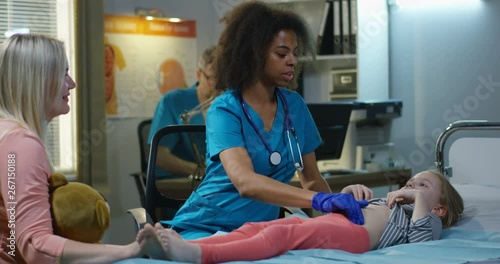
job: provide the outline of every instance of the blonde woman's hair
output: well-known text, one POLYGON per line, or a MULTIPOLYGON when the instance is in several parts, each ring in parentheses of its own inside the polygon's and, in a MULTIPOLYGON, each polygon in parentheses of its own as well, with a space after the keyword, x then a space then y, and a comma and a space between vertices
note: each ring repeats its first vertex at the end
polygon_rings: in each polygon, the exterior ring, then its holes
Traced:
POLYGON ((0 52, 0 119, 16 121, 27 129, 32 131, 38 135, 41 139, 45 138, 45 130, 49 116, 49 112, 65 82, 66 66, 67 60, 63 42, 46 36, 33 34, 15 35, 9 38, 1 45, 0 52))
POLYGON ((427 171, 436 175, 440 181, 442 190, 439 202, 447 208, 447 212, 445 216, 441 217, 442 224, 444 228, 448 228, 456 224, 460 218, 464 210, 464 204, 462 198, 458 192, 443 174, 436 170, 431 170, 427 171))

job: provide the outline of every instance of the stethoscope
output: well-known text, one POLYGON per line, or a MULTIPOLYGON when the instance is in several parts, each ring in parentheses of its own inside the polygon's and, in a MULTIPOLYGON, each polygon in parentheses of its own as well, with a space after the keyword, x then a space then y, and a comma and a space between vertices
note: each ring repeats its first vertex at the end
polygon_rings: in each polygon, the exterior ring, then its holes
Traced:
MULTIPOLYGON (((279 88, 275 88, 275 92, 284 104, 285 116, 285 130, 286 130, 291 154, 294 165, 297 170, 302 171, 304 167, 300 148, 294 127, 288 113, 288 105, 286 100, 279 88), (290 136, 290 131, 295 139, 298 152, 299 156, 300 163, 296 161, 294 153, 290 136)), ((248 121, 256 132, 270 154, 269 159, 270 163, 274 166, 280 165, 282 158, 281 154, 277 151, 273 151, 253 121, 245 105, 245 102, 240 92, 240 98, 243 111, 248 121)))

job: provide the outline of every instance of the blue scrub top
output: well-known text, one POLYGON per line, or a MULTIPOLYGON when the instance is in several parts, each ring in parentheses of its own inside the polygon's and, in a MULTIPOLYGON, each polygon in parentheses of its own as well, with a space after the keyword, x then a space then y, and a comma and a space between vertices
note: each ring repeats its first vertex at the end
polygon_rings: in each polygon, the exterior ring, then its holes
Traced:
MULTIPOLYGON (((247 103, 245 105, 252 120, 272 149, 281 153, 282 159, 281 163, 275 167, 269 163, 269 152, 243 112, 241 101, 237 91, 229 90, 216 98, 207 112, 207 163, 206 176, 196 191, 192 193, 187 201, 178 212, 173 220, 162 222, 189 233, 189 239, 205 236, 220 231, 232 231, 247 222, 269 221, 277 218, 279 213, 279 207, 277 206, 241 197, 227 175, 219 158, 219 153, 224 150, 235 147, 242 147, 246 148, 254 166, 255 172, 269 177, 284 183, 289 183, 296 170, 290 152, 290 144, 294 152, 297 162, 298 156, 296 141, 291 132, 290 137, 292 144, 289 143, 285 127, 285 108, 283 100, 277 97, 278 109, 270 132, 265 131, 261 118, 247 103)), ((305 102, 298 93, 279 87, 288 105, 289 116, 296 131, 301 153, 305 155, 315 150, 322 142, 318 131, 305 102)))
MULTIPOLYGON (((195 84, 189 88, 172 90, 166 93, 159 101, 155 111, 148 139, 148 144, 151 144, 153 136, 160 128, 169 125, 183 124, 179 116, 185 111, 188 111, 196 107, 199 103, 196 88, 198 83, 195 84)), ((188 136, 185 132, 181 137, 179 134, 173 134, 166 136, 161 140, 160 144, 170 149, 171 152, 178 157, 184 160, 195 162, 195 156, 191 146, 192 146, 188 136)), ((205 135, 200 135, 195 133, 193 135, 199 148, 201 153, 205 153, 206 150, 205 135)), ((156 172, 157 179, 174 178, 184 177, 185 176, 174 175, 163 170, 157 167, 156 172)), ((202 113, 192 117, 189 124, 204 124, 205 122, 202 113)))

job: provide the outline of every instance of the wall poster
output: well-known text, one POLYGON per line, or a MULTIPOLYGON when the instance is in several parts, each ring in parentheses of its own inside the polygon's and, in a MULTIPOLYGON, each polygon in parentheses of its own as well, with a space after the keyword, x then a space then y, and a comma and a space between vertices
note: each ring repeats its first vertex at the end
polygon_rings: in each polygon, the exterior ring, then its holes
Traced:
POLYGON ((141 17, 131 16, 105 15, 105 91, 106 113, 107 117, 145 117, 149 118, 153 116, 156 105, 161 96, 172 89, 189 87, 196 81, 197 53, 196 24, 194 20, 184 20, 180 22, 171 22, 165 19, 157 20, 147 20, 141 17))

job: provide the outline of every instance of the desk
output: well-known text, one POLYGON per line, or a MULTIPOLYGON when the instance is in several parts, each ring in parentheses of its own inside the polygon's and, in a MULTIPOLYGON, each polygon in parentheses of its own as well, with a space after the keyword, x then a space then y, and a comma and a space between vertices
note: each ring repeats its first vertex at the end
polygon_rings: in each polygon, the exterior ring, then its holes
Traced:
MULTIPOLYGON (((325 176, 324 178, 329 185, 333 192, 340 192, 341 189, 350 184, 363 184, 369 187, 378 187, 392 185, 397 185, 402 188, 411 177, 411 169, 394 169, 392 170, 387 170, 376 172, 356 173, 331 176, 325 176)), ((201 181, 192 180, 185 178, 179 178, 177 179, 170 179, 158 180, 156 183, 158 189, 163 195, 168 194, 168 197, 175 198, 187 199, 192 191, 192 190, 197 188, 201 181)), ((300 181, 296 176, 291 180, 290 184, 296 187, 301 187, 300 181)), ((141 175, 145 178, 145 173, 141 175)))
MULTIPOLYGON (((386 170, 374 172, 357 172, 350 174, 339 175, 331 176, 327 176, 323 177, 329 185, 333 193, 334 192, 340 192, 342 188, 348 185, 353 184, 363 184, 369 188, 393 185, 398 185, 400 188, 406 185, 406 182, 412 177, 411 173, 411 169, 407 169, 399 168, 401 169, 386 170)), ((301 187, 299 180, 295 177, 290 184, 297 187, 301 187)))

